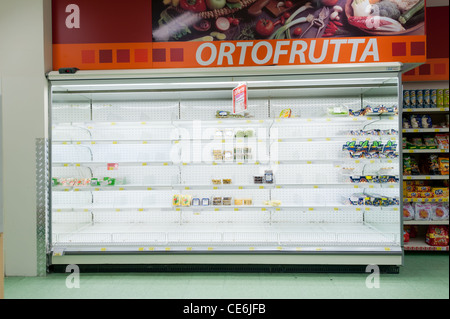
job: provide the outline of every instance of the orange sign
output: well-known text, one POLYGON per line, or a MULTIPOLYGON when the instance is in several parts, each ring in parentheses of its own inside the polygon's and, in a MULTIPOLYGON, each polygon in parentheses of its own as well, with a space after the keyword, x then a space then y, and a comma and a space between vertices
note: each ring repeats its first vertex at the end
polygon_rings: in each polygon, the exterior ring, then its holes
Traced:
POLYGON ((424 28, 424 17, 419 9, 406 24, 400 24, 401 16, 412 9, 407 4, 423 5, 423 0, 404 1, 397 9, 399 21, 373 14, 379 10, 375 5, 370 7, 372 11, 361 17, 361 5, 370 0, 335 0, 326 2, 334 5, 315 5, 305 0, 292 1, 292 7, 283 6, 271 7, 270 3, 255 12, 255 7, 260 1, 240 0, 227 5, 225 1, 215 1, 214 6, 229 6, 212 10, 207 0, 154 1, 138 0, 124 9, 121 0, 53 0, 53 7, 53 65, 54 69, 75 67, 81 70, 225 67, 318 64, 387 62, 422 63, 426 62, 426 38, 424 28), (99 15, 99 10, 108 10, 108 15, 99 15), (357 7, 353 3, 362 4, 357 7))

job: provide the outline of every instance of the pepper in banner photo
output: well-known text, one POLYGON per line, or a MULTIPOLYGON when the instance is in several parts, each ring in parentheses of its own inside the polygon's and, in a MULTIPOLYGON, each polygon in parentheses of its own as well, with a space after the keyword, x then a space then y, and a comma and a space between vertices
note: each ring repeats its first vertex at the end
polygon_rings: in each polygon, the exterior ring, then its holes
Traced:
POLYGON ((188 11, 197 12, 202 12, 207 10, 205 9, 207 9, 205 0, 180 0, 180 4, 181 8, 188 11))

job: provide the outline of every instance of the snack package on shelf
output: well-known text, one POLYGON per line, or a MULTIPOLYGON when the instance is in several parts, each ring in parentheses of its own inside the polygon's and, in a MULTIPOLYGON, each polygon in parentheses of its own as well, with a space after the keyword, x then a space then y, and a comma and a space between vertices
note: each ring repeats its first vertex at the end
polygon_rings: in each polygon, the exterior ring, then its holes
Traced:
POLYGON ((441 173, 441 169, 439 159, 437 155, 433 154, 428 156, 428 165, 426 171, 427 171, 429 175, 440 175, 441 173))
POLYGON ((335 116, 345 116, 349 115, 349 111, 348 107, 344 106, 337 106, 333 107, 328 107, 327 110, 328 115, 335 116))
POLYGON ((418 231, 418 227, 414 225, 405 225, 404 227, 404 231, 405 231, 409 234, 409 238, 416 238, 417 236, 418 231))
POLYGON ((410 240, 410 236, 408 232, 404 230, 403 233, 403 239, 404 243, 408 243, 410 240))
POLYGON ((442 226, 430 225, 427 230, 425 242, 429 245, 432 246, 439 246, 443 247, 449 245, 449 230, 448 226, 442 226))
POLYGON ((436 134, 435 139, 436 139, 437 147, 440 149, 449 150, 449 134, 436 134))
POLYGON ((428 221, 431 219, 431 215, 432 211, 431 204, 427 203, 415 203, 415 217, 414 219, 418 221, 428 221))
POLYGON ((405 203, 403 206, 403 220, 407 221, 410 220, 414 220, 415 213, 413 205, 410 203, 405 203))
POLYGON ((420 172, 418 164, 414 157, 410 156, 404 156, 403 161, 403 171, 404 175, 420 175, 420 172))
POLYGON ((449 208, 448 204, 444 203, 434 203, 432 206, 431 216, 431 220, 436 221, 448 220, 449 218, 449 208))
POLYGON ((439 168, 441 175, 449 175, 449 158, 447 157, 439 157, 438 160, 439 168))

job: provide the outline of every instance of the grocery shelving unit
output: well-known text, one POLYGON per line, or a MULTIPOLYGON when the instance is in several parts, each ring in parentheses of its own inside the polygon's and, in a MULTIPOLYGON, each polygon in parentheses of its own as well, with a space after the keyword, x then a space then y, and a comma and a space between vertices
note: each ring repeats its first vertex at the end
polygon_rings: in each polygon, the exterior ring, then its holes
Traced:
MULTIPOLYGON (((405 243, 405 251, 449 251, 449 247, 431 246, 425 243, 425 238, 427 227, 433 225, 448 226, 450 221, 446 220, 407 220, 403 221, 405 226, 416 226, 418 234, 416 238, 411 238, 409 243, 405 243)), ((410 108, 403 108, 403 115, 414 114, 422 114, 429 115, 438 122, 445 122, 445 117, 449 111, 448 105, 440 105, 436 107, 410 108)), ((449 175, 412 175, 403 177, 404 181, 412 180, 417 181, 424 181, 440 187, 448 187, 449 175)), ((405 82, 403 89, 408 90, 433 89, 448 89, 448 81, 439 81, 437 82, 405 82)), ((432 135, 436 133, 448 133, 450 128, 446 127, 418 128, 401 129, 405 136, 414 137, 416 136, 421 137, 425 135, 432 135)), ((403 149, 403 154, 411 155, 418 158, 432 154, 448 156, 449 149, 403 149)), ((441 203, 448 204, 448 197, 420 198, 414 198, 403 196, 403 203, 441 203)))
POLYGON ((230 76, 218 70, 163 75, 157 72, 142 74, 121 73, 110 75, 86 71, 70 76, 51 73, 50 165, 52 181, 50 188, 50 264, 285 264, 366 265, 370 263, 397 266, 402 264, 401 176, 400 172, 401 154, 398 146, 401 139, 400 116, 395 112, 354 117, 332 114, 338 108, 362 109, 368 105, 399 105, 400 81, 400 64, 372 65, 369 71, 362 66, 341 67, 342 74, 331 74, 315 68, 266 69, 252 68, 240 70, 239 76, 230 76), (240 118, 216 118, 216 110, 231 110, 231 90, 240 82, 247 82, 249 93, 248 116, 240 118), (344 147, 347 142, 393 145, 393 151, 369 158, 352 158, 344 147), (375 176, 386 170, 398 179, 388 182, 352 182, 344 172, 350 168, 357 174, 375 176), (372 200, 385 197, 384 205, 350 205, 348 201, 357 192, 372 200), (272 183, 255 183, 255 177, 263 176, 270 170, 275 178, 272 183), (186 205, 173 206, 173 200, 178 195, 191 201, 186 205), (230 198, 229 205, 212 205, 214 198, 230 198), (281 111, 287 108, 292 110, 292 118, 278 118, 281 111), (208 206, 194 205, 193 198, 209 199, 208 206), (229 184, 214 184, 212 180, 231 180, 229 184), (107 179, 92 186, 92 178, 107 179), (353 135, 352 131, 372 132, 366 135, 353 135), (240 137, 238 131, 246 131, 249 137, 240 137), (375 136, 374 130, 390 133, 375 136), (73 179, 82 180, 85 184, 74 184, 73 179))

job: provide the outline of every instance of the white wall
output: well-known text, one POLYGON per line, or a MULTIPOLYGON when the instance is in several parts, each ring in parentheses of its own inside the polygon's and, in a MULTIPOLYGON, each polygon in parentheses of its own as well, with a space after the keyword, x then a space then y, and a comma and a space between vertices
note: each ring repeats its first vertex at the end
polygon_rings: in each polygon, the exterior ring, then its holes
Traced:
POLYGON ((46 137, 47 107, 47 82, 44 74, 51 70, 51 0, 0 0, 0 72, 2 87, 2 106, 3 110, 2 119, 3 193, 5 271, 7 276, 33 276, 37 275, 36 220, 36 188, 35 169, 36 165, 35 150, 35 139, 46 137))

